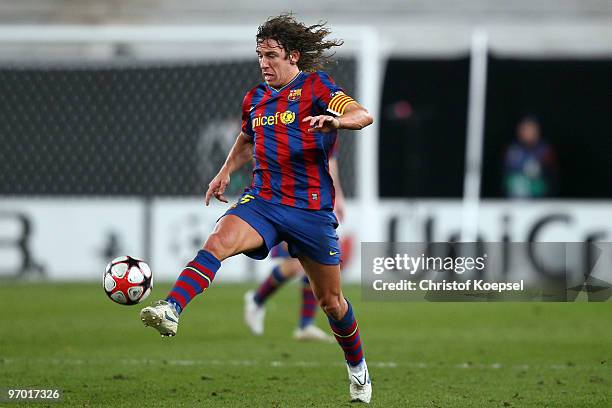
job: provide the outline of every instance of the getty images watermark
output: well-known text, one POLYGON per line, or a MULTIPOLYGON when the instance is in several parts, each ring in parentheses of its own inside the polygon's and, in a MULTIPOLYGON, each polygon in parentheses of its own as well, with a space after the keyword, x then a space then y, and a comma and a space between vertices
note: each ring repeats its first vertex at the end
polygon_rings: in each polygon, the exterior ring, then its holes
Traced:
POLYGON ((612 294, 612 244, 608 243, 362 243, 361 251, 363 296, 367 300, 396 301, 416 301, 420 300, 437 301, 572 301, 577 300, 608 301, 612 294))
MULTIPOLYGON (((455 273, 461 275, 465 273, 485 271, 488 254, 476 257, 464 256, 426 256, 422 254, 417 257, 405 254, 396 254, 392 257, 374 257, 372 272, 376 275, 381 275, 386 271, 404 271, 410 275, 414 275, 420 272, 426 272, 430 271, 455 273)), ((391 290, 407 290, 411 291, 420 290, 441 290, 463 291, 472 289, 483 291, 495 291, 502 292, 508 290, 524 290, 524 280, 522 279, 518 282, 487 282, 483 279, 468 279, 464 281, 454 280, 446 280, 436 281, 432 279, 422 279, 418 281, 403 279, 398 282, 387 282, 383 279, 376 279, 373 283, 373 288, 378 291, 391 290)))

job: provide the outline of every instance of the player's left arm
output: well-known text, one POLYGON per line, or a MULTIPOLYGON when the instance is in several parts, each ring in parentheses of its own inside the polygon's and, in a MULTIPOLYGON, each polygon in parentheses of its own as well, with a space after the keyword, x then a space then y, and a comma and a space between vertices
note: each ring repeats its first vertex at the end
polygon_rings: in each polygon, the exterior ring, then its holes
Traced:
POLYGON ((205 203, 208 207, 210 201, 213 196, 218 200, 227 204, 228 201, 224 194, 226 188, 230 182, 230 177, 232 173, 242 167, 243 165, 252 160, 252 156, 254 139, 249 135, 241 132, 238 136, 226 159, 225 163, 210 183, 205 196, 205 203))
POLYGON ((353 100, 345 107, 342 115, 337 117, 329 115, 323 115, 309 116, 303 119, 303 122, 310 121, 310 127, 308 130, 309 133, 322 132, 329 132, 338 129, 360 130, 373 123, 373 118, 365 108, 355 101, 353 100))

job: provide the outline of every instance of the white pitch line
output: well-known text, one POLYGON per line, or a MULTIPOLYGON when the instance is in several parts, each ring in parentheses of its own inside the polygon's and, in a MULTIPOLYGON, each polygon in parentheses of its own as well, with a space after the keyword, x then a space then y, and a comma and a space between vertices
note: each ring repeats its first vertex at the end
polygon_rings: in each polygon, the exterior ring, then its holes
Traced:
MULTIPOLYGON (((270 361, 256 360, 229 360, 213 359, 209 360, 195 359, 142 359, 126 358, 116 362, 120 364, 132 366, 137 365, 143 366, 152 365, 189 366, 223 366, 246 367, 250 366, 263 367, 267 366, 275 368, 286 367, 344 367, 345 363, 338 361, 331 362, 313 361, 284 361, 274 360, 270 361)), ((540 366, 536 365, 521 364, 481 363, 464 362, 457 364, 446 364, 418 362, 373 361, 368 363, 369 367, 378 369, 385 368, 404 368, 425 369, 435 367, 466 369, 507 369, 518 370, 541 369, 562 370, 569 369, 592 368, 596 365, 558 364, 552 364, 540 366)), ((74 358, 36 358, 32 359, 22 358, 12 358, 0 357, 0 365, 37 364, 68 365, 78 365, 107 364, 108 362, 101 359, 90 360, 74 358)))

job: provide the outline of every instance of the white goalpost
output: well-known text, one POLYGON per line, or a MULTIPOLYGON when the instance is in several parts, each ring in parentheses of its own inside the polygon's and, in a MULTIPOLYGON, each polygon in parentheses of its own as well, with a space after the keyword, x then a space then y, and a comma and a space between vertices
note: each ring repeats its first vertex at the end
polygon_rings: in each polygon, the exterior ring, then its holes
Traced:
POLYGON ((472 35, 470 58, 470 67, 466 146, 463 194, 461 240, 463 242, 477 242, 479 222, 480 190, 482 174, 482 160, 484 136, 484 127, 486 103, 487 60, 488 56, 487 35, 486 30, 476 29, 472 35))

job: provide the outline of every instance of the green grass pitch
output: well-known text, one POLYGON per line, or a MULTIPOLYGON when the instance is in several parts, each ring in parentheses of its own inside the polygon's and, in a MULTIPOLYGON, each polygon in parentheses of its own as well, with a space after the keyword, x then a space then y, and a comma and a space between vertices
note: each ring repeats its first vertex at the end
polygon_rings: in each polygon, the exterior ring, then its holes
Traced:
MULTIPOLYGON (((143 327, 138 317, 140 306, 123 307, 109 301, 98 284, 25 284, 1 282, 0 288, 3 310, 0 320, 0 388, 59 388, 65 393, 61 403, 38 403, 34 406, 139 407, 348 407, 348 381, 340 349, 336 344, 298 343, 290 338, 298 316, 298 286, 290 285, 269 301, 265 335, 259 339, 250 336, 242 321, 242 298, 247 285, 217 285, 195 300, 182 315, 177 338, 161 338, 153 329, 143 327)), ((378 303, 361 301, 359 287, 347 287, 345 292, 354 304, 373 381, 373 407, 612 407, 612 303, 378 303)), ((156 287, 150 300, 163 297, 168 287, 156 287)), ((320 312, 319 325, 327 327, 320 312)), ((12 402, 0 406, 26 406, 12 402)))

